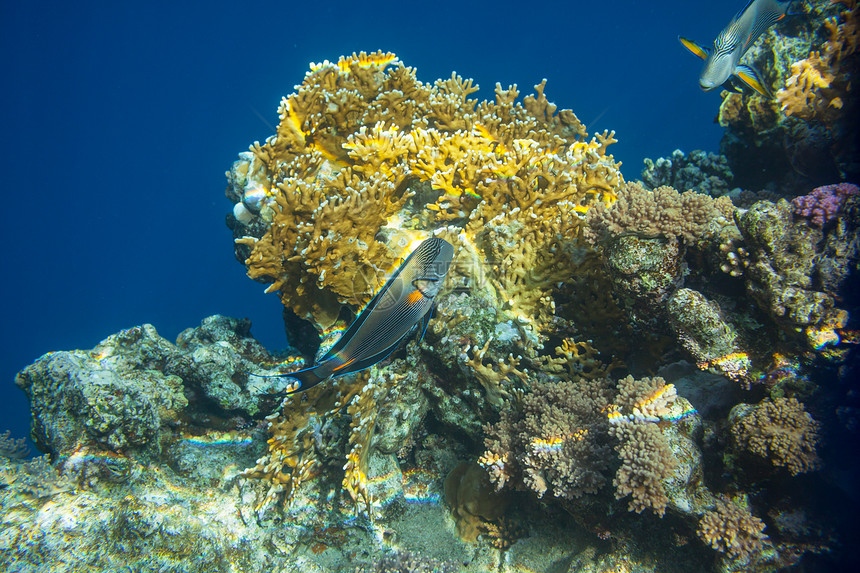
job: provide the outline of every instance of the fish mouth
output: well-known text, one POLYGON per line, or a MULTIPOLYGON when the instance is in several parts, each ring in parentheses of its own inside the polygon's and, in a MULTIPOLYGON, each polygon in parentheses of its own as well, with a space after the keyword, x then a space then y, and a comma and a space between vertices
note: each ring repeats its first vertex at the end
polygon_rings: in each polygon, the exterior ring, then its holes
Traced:
POLYGON ((699 85, 702 90, 706 92, 712 91, 718 86, 715 84, 713 84, 709 82, 705 82, 699 81, 699 85))

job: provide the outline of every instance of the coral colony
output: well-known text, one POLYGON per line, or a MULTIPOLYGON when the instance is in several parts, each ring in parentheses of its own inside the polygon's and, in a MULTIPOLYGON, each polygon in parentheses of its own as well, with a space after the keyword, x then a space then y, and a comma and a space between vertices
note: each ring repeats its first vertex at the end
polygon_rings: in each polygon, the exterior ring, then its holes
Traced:
MULTIPOLYGON (((250 322, 215 315, 167 342, 148 324, 113 334, 91 350, 49 352, 19 373, 15 382, 31 400, 32 438, 44 457, 28 459, 21 441, 0 434, 0 565, 10 571, 361 571, 775 571, 800 563, 844 560, 840 488, 823 485, 857 466, 826 443, 857 438, 857 408, 846 388, 856 371, 855 330, 860 204, 856 186, 840 179, 809 184, 810 172, 756 187, 733 151, 741 140, 780 148, 779 160, 789 169, 800 131, 827 128, 847 147, 843 131, 855 110, 847 94, 856 44, 857 9, 850 4, 815 3, 808 18, 819 23, 794 29, 806 51, 790 60, 764 57, 781 42, 782 26, 769 29, 748 53, 776 101, 752 92, 726 95, 719 116, 727 130, 725 156, 695 152, 647 162, 641 182, 625 181, 609 150, 615 133, 588 134, 575 114, 548 101, 545 79, 521 99, 519 88, 496 86, 492 100, 474 98, 478 86, 456 74, 426 84, 391 52, 360 53, 313 65, 295 92, 282 99, 276 133, 242 153, 227 173, 235 253, 250 278, 281 298, 290 348, 275 355, 251 337, 250 322), (454 251, 428 327, 361 371, 326 379, 303 392, 286 395, 289 375, 322 357, 416 247, 431 236, 445 240, 454 251)), ((851 172, 851 153, 839 145, 828 148, 824 176, 851 172)))

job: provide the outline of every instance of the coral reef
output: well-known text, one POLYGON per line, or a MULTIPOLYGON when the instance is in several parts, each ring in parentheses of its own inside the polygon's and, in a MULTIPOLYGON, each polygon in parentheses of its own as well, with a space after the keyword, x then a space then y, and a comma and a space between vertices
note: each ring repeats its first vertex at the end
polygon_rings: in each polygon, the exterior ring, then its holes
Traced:
MULTIPOLYGON (((443 303, 427 338, 440 343, 439 359, 424 357, 420 348, 408 346, 404 363, 369 370, 367 376, 346 377, 337 385, 285 402, 278 415, 269 416, 269 452, 243 475, 263 481, 262 506, 293 500, 297 486, 324 470, 334 451, 320 452, 312 427, 340 427, 338 447, 346 448, 342 486, 366 516, 373 518, 370 466, 406 445, 413 426, 402 422, 400 435, 378 413, 401 408, 406 381, 423 392, 413 403, 480 439, 481 417, 502 407, 504 398, 527 380, 522 360, 536 361, 548 336, 576 328, 556 307, 555 296, 568 280, 591 272, 583 260, 589 249, 581 240, 583 215, 592 205, 611 202, 623 178, 606 149, 615 139, 609 131, 591 138, 571 110, 560 110, 545 97, 545 81, 519 103, 517 88, 496 86, 494 102, 471 98, 478 87, 456 75, 425 85, 391 53, 354 54, 333 63, 314 64, 297 91, 281 100, 277 133, 240 156, 228 174, 227 195, 235 205, 228 222, 234 234, 237 255, 252 278, 269 284, 268 292, 278 291, 287 312, 309 322, 324 337, 337 322, 360 310, 415 241, 431 235, 442 236, 455 245, 456 253, 443 292, 458 292, 463 302, 443 303), (463 384, 439 387, 428 381, 453 377, 463 384), (384 430, 386 444, 373 438, 384 430)), ((261 364, 253 372, 271 374, 292 370, 261 364)))
POLYGON ((856 69, 856 59, 855 54, 860 46, 860 19, 855 2, 850 1, 849 8, 836 17, 827 18, 824 23, 829 37, 820 50, 812 50, 808 57, 791 64, 791 76, 785 80, 785 87, 776 94, 782 112, 787 116, 795 116, 805 120, 815 119, 832 127, 844 107, 850 103, 851 78, 856 69))
MULTIPOLYGON (((856 329, 860 196, 843 182, 790 202, 776 192, 728 191, 735 159, 694 152, 652 162, 641 183, 625 184, 607 147, 615 141, 609 131, 590 138, 574 114, 549 102, 543 81, 521 101, 517 88, 496 86, 494 101, 477 101, 475 84, 456 75, 426 85, 390 53, 376 52, 313 65, 301 84, 280 103, 277 132, 241 155, 227 175, 235 253, 250 277, 279 293, 291 347, 273 356, 250 335, 251 322, 213 315, 169 342, 147 324, 108 337, 93 349, 47 353, 17 375, 16 382, 30 400, 34 443, 49 456, 23 461, 20 442, 0 434, 0 569, 304 572, 437 571, 773 571, 799 564, 822 568, 851 558, 843 537, 854 513, 851 448, 856 446, 856 329), (430 325, 373 366, 285 397, 289 375, 327 351, 414 244, 430 236, 444 237, 456 250, 430 325)), ((845 119, 783 118, 776 103, 739 95, 725 100, 723 119, 752 139, 801 125, 824 137, 845 119)), ((811 18, 771 30, 749 57, 762 61, 767 85, 780 87, 793 58, 811 49, 823 11, 816 0, 811 18), (773 42, 797 33, 782 52, 773 42)))
POLYGON ((793 202, 759 200, 746 209, 735 209, 727 195, 717 199, 660 186, 651 191, 636 183, 629 183, 618 190, 618 199, 609 206, 597 205, 587 212, 584 236, 598 247, 612 290, 632 325, 658 335, 671 335, 699 366, 738 380, 744 387, 767 378, 774 350, 756 342, 763 327, 779 329, 783 344, 778 351, 796 354, 811 351, 821 354, 838 345, 849 318, 847 298, 851 299, 851 269, 855 268, 860 244, 857 194, 852 184, 829 185, 793 202), (716 271, 742 280, 749 297, 743 314, 737 314, 739 299, 711 279, 716 271), (762 317, 754 305, 767 315, 762 317))
MULTIPOLYGON (((585 236, 600 247, 612 284, 613 291, 621 300, 633 323, 657 333, 672 333, 680 345, 685 348, 702 368, 712 368, 730 377, 746 381, 750 362, 734 326, 726 320, 718 304, 696 290, 683 287, 688 270, 685 257, 689 246, 708 251, 718 245, 721 252, 732 252, 734 237, 741 237, 732 221, 735 209, 727 195, 716 199, 690 191, 679 193, 671 187, 659 187, 650 191, 637 183, 629 183, 618 191, 618 199, 610 206, 596 206, 589 211, 586 218, 588 225, 585 236)), ((723 260, 733 261, 732 255, 723 260)))
POLYGON ((821 463, 816 451, 820 438, 820 426, 796 399, 784 398, 766 399, 754 407, 744 404, 737 405, 729 417, 732 437, 736 446, 740 451, 754 455, 778 468, 786 468, 792 476, 817 469, 821 463))

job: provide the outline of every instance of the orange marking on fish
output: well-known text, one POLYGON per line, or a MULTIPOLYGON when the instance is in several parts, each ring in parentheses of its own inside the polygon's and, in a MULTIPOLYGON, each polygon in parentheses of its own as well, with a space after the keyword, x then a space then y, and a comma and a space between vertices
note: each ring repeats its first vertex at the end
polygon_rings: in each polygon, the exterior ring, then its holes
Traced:
POLYGON ((356 360, 355 357, 347 362, 341 365, 334 368, 332 372, 335 372, 346 367, 356 360))
POLYGON ((417 288, 411 292, 407 297, 407 301, 410 306, 415 304, 419 302, 423 297, 423 293, 417 288))

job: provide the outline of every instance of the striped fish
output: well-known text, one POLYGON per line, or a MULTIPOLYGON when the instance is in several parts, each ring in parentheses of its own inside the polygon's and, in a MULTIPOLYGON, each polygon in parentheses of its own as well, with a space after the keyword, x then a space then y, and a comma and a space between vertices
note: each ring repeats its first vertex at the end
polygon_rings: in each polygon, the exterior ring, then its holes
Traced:
POLYGON ((740 92, 747 87, 766 97, 773 97, 755 69, 739 63, 742 57, 761 35, 773 25, 783 19, 792 0, 750 0, 715 39, 713 49, 703 46, 679 35, 680 42, 695 55, 706 61, 699 78, 699 85, 705 91, 711 91, 721 86, 726 90, 740 92))
POLYGON ((381 361, 397 348, 420 324, 422 338, 431 317, 435 298, 446 276, 453 257, 453 246, 443 239, 434 237, 425 240, 411 253, 330 349, 311 367, 280 375, 268 375, 263 377, 285 378, 288 383, 285 394, 290 394, 308 389, 330 378, 344 375, 365 369, 381 361))

